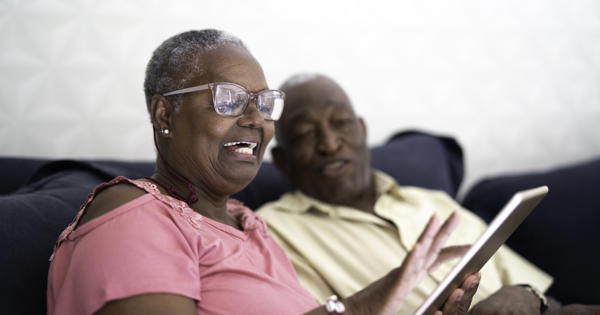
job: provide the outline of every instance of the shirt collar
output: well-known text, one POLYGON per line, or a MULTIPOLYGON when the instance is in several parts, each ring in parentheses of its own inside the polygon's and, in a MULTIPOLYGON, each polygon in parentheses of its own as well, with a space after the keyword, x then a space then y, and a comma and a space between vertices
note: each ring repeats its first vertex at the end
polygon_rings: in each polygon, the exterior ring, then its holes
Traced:
POLYGON ((375 211, 377 215, 386 219, 394 223, 398 230, 401 241, 409 251, 417 241, 421 231, 425 228, 430 218, 434 213, 434 209, 430 206, 423 205, 426 203, 424 198, 420 198, 415 192, 416 187, 400 187, 392 177, 380 171, 376 171, 375 177, 378 196, 375 206, 375 211))
MULTIPOLYGON (((309 196, 299 190, 283 195, 280 201, 281 209, 291 212, 295 212, 299 213, 311 211, 317 211, 328 216, 365 221, 371 221, 380 224, 387 224, 383 219, 368 213, 349 207, 341 205, 332 205, 309 196)), ((372 170, 372 174, 377 195, 377 199, 386 194, 389 193, 399 196, 398 186, 393 178, 377 170, 372 170)))
POLYGON ((417 206, 422 202, 411 193, 412 189, 407 187, 400 187, 392 177, 378 170, 373 169, 372 173, 377 197, 375 205, 375 215, 349 207, 329 204, 311 197, 298 190, 284 195, 280 201, 281 209, 291 212, 301 213, 311 211, 316 211, 333 218, 340 218, 357 221, 370 222, 381 225, 389 225, 389 220, 397 227, 402 244, 408 249, 412 247, 434 211, 428 207, 417 206))

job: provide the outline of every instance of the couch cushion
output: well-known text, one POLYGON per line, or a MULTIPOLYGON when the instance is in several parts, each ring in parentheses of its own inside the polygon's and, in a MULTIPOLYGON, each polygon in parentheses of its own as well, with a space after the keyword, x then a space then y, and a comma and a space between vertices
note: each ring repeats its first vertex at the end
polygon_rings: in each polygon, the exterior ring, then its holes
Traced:
POLYGON ((31 178, 42 165, 46 164, 49 161, 45 159, 21 158, 2 157, 0 160, 0 178, 2 179, 0 182, 0 195, 3 195, 11 193, 15 191, 20 187, 30 181, 31 178))
POLYGON ((48 268, 49 264, 48 259, 58 235, 73 218, 80 205, 93 188, 101 179, 95 175, 86 171, 75 170, 61 172, 48 177, 32 186, 27 187, 8 196, 0 196, 0 242, 3 253, 0 257, 0 265, 2 269, 0 296, 7 301, 3 305, 4 311, 8 314, 44 314, 46 309, 46 298, 45 294, 48 268))
POLYGON ((99 161, 82 162, 65 160, 36 164, 37 171, 33 174, 26 173, 31 182, 9 195, 0 196, 0 246, 3 250, 0 260, 1 275, 0 280, 1 285, 0 292, 4 313, 9 314, 44 314, 46 310, 46 291, 47 275, 49 264, 48 260, 55 242, 61 231, 72 221, 80 206, 96 185, 112 178, 114 174, 124 174, 135 178, 152 174, 153 163, 146 163, 99 161))
POLYGON ((600 199, 597 195, 600 191, 600 159, 544 172, 512 175, 485 179, 470 189, 462 204, 489 222, 516 191, 543 185, 549 185, 549 193, 545 198, 508 240, 507 244, 529 260, 556 278, 548 293, 564 303, 575 303, 598 304, 600 300, 600 293, 597 282, 600 277, 598 266, 600 255, 597 249, 600 242, 600 199))
POLYGON ((385 145, 377 147, 371 150, 373 167, 380 169, 395 178, 400 185, 409 185, 444 191, 455 198, 463 178, 463 155, 461 147, 455 139, 447 136, 442 136, 416 131, 405 131, 394 134, 385 145))

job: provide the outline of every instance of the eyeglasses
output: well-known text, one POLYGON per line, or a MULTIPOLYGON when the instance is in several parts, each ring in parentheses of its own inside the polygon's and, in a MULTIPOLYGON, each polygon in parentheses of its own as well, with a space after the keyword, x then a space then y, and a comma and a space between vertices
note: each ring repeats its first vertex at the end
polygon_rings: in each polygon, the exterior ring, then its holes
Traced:
POLYGON ((255 99, 256 106, 263 118, 267 120, 278 120, 283 110, 285 94, 283 91, 275 90, 264 90, 254 94, 238 84, 223 82, 217 83, 210 83, 198 86, 191 87, 173 91, 163 94, 163 96, 177 95, 210 89, 212 92, 214 109, 219 115, 226 116, 239 116, 244 113, 251 99, 255 99))

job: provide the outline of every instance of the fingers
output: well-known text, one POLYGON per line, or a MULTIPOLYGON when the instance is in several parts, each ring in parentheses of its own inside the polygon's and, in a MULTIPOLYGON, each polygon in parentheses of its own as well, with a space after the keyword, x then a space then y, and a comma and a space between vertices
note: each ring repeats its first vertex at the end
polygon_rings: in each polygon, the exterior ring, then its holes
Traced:
POLYGON ((464 311, 468 310, 473 298, 477 291, 481 278, 481 274, 478 272, 470 275, 466 278, 461 287, 464 291, 463 297, 461 300, 464 305, 464 311))
POLYGON ((465 290, 465 295, 469 295, 472 297, 476 292, 481 279, 481 275, 479 272, 475 272, 477 273, 472 274, 465 278, 465 280, 462 285, 461 288, 465 290))
POLYGON ((430 249, 435 237, 438 233, 440 229, 440 222, 437 216, 434 214, 430 219, 427 224, 425 228, 419 237, 416 243, 411 250, 405 260, 407 262, 402 265, 405 265, 411 269, 414 269, 418 271, 423 269, 427 269, 426 263, 430 260, 428 256, 431 252, 430 249))
POLYGON ((440 222, 438 217, 434 214, 430 219, 427 224, 425 228, 417 241, 417 244, 422 244, 428 251, 434 239, 434 238, 438 233, 440 229, 440 222))
POLYGON ((430 252, 431 245, 440 228, 441 223, 435 214, 430 219, 425 228, 419 237, 417 242, 410 251, 400 267, 400 275, 397 279, 398 283, 399 292, 409 293, 426 275, 427 267, 425 263, 429 260, 428 255, 430 252))
POLYGON ((480 273, 475 273, 466 277, 462 284, 460 288, 454 290, 445 303, 443 309, 443 315, 462 314, 466 314, 471 304, 473 298, 476 292, 481 278, 480 273))
POLYGON ((448 298, 444 305, 442 312, 444 315, 465 314, 467 311, 470 304, 465 306, 464 298, 464 290, 460 288, 456 288, 451 294, 448 298))
POLYGON ((426 262, 428 269, 433 265, 436 260, 442 246, 457 226, 459 221, 458 214, 454 211, 446 220, 437 233, 436 233, 429 250, 428 259, 426 262))
MULTIPOLYGON (((436 262, 442 245, 447 239, 458 223, 458 216, 454 213, 442 224, 436 215, 432 216, 414 246, 408 254, 399 270, 399 274, 396 278, 396 282, 398 296, 403 296, 407 294, 426 276, 430 265, 436 262)), ((444 251, 444 257, 454 257, 457 252, 462 253, 462 248, 457 247, 452 251, 444 251)))
POLYGON ((441 249, 438 255, 436 260, 430 265, 428 271, 433 272, 438 266, 447 261, 451 260, 455 258, 462 257, 470 249, 471 245, 457 245, 455 246, 449 246, 441 249))

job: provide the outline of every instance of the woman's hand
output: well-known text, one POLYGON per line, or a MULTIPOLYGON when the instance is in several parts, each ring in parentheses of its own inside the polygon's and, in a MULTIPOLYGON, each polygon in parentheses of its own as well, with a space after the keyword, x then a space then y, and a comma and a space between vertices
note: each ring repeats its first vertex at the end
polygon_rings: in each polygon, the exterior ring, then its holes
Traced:
POLYGON ((381 314, 396 314, 407 295, 431 272, 444 261, 463 254, 468 247, 463 250, 455 247, 444 250, 444 255, 440 255, 441 247, 458 224, 458 216, 454 212, 442 225, 436 215, 432 216, 417 242, 400 267, 392 271, 386 277, 391 281, 387 304, 382 310, 381 314))
POLYGON ((481 277, 480 273, 475 273, 467 276, 464 281, 460 288, 455 289, 450 295, 447 300, 444 304, 441 310, 436 311, 433 315, 456 315, 467 314, 473 298, 477 290, 481 277))
POLYGON ((443 245, 458 224, 458 215, 454 213, 442 224, 436 215, 432 216, 417 242, 400 267, 394 269, 385 276, 354 295, 344 300, 346 304, 346 314, 396 314, 400 309, 407 295, 424 279, 426 275, 446 260, 461 256, 468 250, 469 246, 455 246, 442 249, 443 245))

